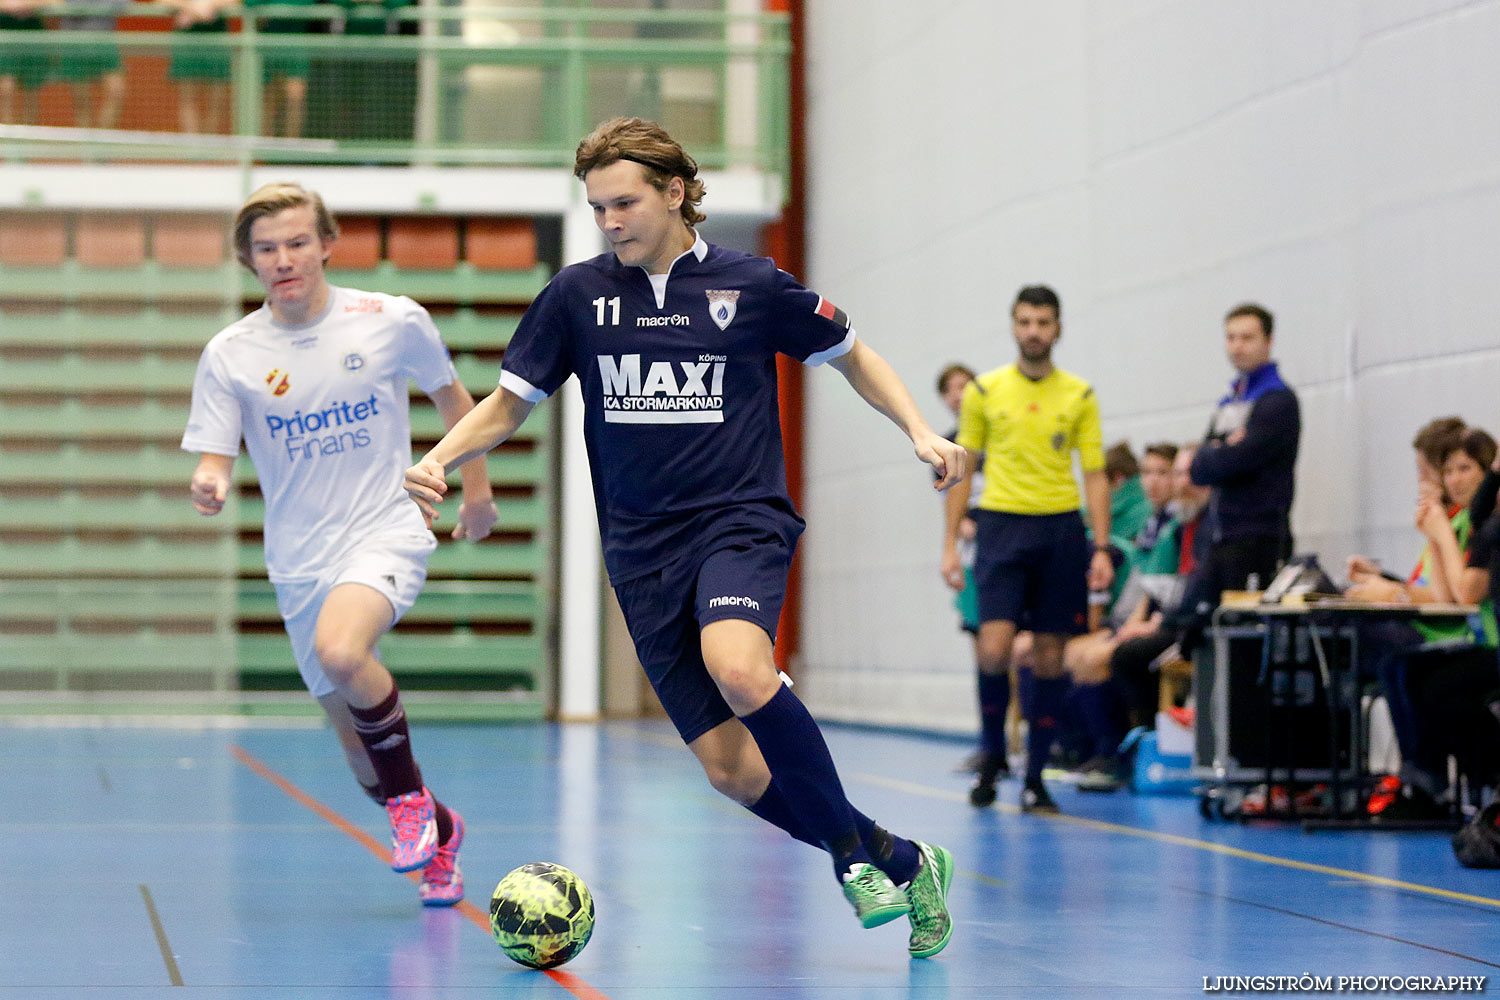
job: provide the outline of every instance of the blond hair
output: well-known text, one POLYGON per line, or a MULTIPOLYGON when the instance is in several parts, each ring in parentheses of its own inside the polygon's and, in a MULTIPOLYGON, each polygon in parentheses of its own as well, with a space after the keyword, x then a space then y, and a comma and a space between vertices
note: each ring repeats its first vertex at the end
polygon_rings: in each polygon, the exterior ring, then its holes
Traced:
POLYGON ((707 217, 696 209, 705 195, 705 185, 697 178, 698 164, 659 124, 639 118, 621 117, 603 122, 577 146, 574 173, 582 181, 591 170, 626 160, 641 164, 645 169, 647 183, 665 194, 672 176, 680 178, 684 186, 684 198, 679 211, 689 229, 707 217))
POLYGON ((263 186, 250 195, 237 214, 233 229, 233 241, 238 261, 249 270, 254 271, 251 255, 251 229, 256 221, 294 207, 311 206, 314 211, 318 236, 325 246, 337 239, 339 232, 337 225, 318 193, 291 182, 277 182, 263 186))

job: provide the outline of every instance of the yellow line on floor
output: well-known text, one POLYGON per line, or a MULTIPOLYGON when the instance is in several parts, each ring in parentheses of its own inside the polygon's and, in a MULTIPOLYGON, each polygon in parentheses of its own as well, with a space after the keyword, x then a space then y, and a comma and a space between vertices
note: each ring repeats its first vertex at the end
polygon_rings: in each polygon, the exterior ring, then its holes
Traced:
MULTIPOLYGON (((1137 837, 1255 862, 1338 877, 1426 895, 1500 908, 1500 899, 1481 896, 1393 879, 1367 873, 1290 859, 1183 836, 1064 814, 1035 814, 1030 818, 1062 823, 1103 832, 1137 837)), ((967 795, 907 781, 862 773, 851 773, 849 777, 870 784, 925 797, 967 803, 967 795)), ((1021 814, 1018 806, 998 802, 993 808, 1012 814, 1021 814)))

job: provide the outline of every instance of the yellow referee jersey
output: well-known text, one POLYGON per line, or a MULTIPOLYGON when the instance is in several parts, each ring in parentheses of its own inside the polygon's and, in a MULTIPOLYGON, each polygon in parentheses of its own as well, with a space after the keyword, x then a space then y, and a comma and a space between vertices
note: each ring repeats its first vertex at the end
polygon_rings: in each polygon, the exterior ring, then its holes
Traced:
POLYGON ((1089 382, 1057 368, 1041 380, 1031 380, 1012 364, 978 376, 963 390, 957 444, 984 456, 985 490, 970 503, 985 510, 1032 515, 1056 514, 1080 509, 1080 497, 1072 466, 1072 452, 1077 449, 1085 473, 1104 469, 1102 434, 1097 399, 1089 382))

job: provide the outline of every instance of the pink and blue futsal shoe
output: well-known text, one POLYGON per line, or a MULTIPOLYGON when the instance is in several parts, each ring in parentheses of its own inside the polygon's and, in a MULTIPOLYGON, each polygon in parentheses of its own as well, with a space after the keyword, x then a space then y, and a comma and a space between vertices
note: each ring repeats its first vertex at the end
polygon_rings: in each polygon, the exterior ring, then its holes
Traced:
POLYGON ((462 900, 464 894, 462 876, 458 862, 458 852, 464 837, 464 824, 461 814, 449 807, 453 827, 451 835, 447 841, 440 845, 422 871, 419 887, 419 896, 424 906, 451 906, 462 900))
POLYGON ((391 825, 393 838, 391 867, 397 872, 405 872, 425 867, 432 859, 439 848, 434 799, 425 787, 417 791, 407 793, 387 801, 386 808, 391 825))

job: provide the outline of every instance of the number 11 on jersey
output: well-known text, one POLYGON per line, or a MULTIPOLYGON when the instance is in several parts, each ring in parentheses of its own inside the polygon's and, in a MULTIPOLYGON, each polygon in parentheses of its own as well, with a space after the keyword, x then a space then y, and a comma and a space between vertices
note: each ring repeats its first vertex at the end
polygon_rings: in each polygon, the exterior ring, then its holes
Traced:
POLYGON ((617 296, 607 300, 602 296, 593 300, 592 304, 596 311, 596 325, 605 325, 605 318, 606 304, 610 309, 610 318, 609 325, 618 326, 620 319, 621 297, 617 296))

